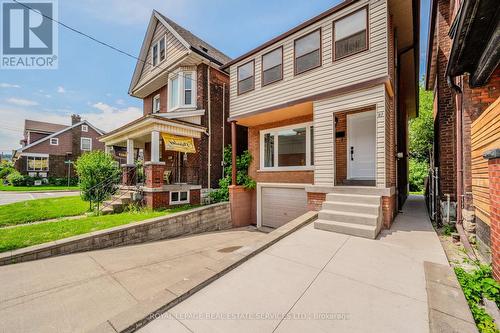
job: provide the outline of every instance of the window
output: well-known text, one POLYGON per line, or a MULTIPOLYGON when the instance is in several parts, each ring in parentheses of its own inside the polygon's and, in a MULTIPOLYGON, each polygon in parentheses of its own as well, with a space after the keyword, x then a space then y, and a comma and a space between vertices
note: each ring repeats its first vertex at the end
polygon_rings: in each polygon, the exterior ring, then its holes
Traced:
POLYGON ((262 56, 262 86, 281 80, 282 80, 283 76, 283 47, 280 47, 262 56))
POLYGON ((158 113, 160 110, 160 95, 158 94, 153 97, 153 101, 152 112, 154 113, 158 113))
POLYGON ((27 156, 27 171, 48 171, 49 169, 49 157, 47 156, 39 157, 41 156, 27 156))
POLYGON ((314 149, 312 136, 313 132, 313 128, 311 124, 299 124, 296 125, 261 131, 261 169, 290 170, 310 169, 314 165, 313 160, 313 149, 314 149))
POLYGON ((153 67, 157 66, 159 63, 166 59, 166 36, 165 36, 159 40, 155 43, 153 45, 151 49, 151 59, 153 67))
POLYGON ((91 151, 92 149, 92 139, 90 138, 86 138, 82 137, 81 140, 81 150, 84 151, 91 151))
POLYGON ((170 204, 180 204, 189 203, 189 191, 174 191, 170 192, 170 204))
POLYGON ((246 92, 248 92, 254 89, 254 70, 255 64, 253 60, 251 61, 238 67, 237 71, 238 81, 238 94, 242 94, 246 92))
POLYGON ((84 132, 88 132, 88 125, 82 125, 81 127, 81 131, 84 132))
POLYGON ((366 7, 339 20, 333 22, 334 36, 334 60, 336 60, 368 49, 368 42, 367 25, 368 19, 367 15, 368 11, 366 7))
POLYGON ((295 41, 295 74, 299 74, 315 68, 321 66, 321 30, 319 29, 307 35, 296 40, 295 41))
POLYGON ((194 71, 190 72, 179 72, 171 77, 170 76, 168 87, 168 106, 170 112, 179 108, 196 108, 196 76, 194 71))
POLYGON ((57 138, 50 138, 50 145, 59 145, 59 139, 57 138))

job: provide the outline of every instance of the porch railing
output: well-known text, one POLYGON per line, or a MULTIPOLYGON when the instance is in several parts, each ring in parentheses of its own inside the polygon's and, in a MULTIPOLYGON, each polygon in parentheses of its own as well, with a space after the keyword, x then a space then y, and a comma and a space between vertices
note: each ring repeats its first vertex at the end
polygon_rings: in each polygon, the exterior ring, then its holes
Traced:
POLYGON ((174 166, 167 166, 165 176, 165 184, 185 183, 195 185, 199 185, 201 180, 201 168, 197 167, 190 167, 182 166, 178 167, 174 166))

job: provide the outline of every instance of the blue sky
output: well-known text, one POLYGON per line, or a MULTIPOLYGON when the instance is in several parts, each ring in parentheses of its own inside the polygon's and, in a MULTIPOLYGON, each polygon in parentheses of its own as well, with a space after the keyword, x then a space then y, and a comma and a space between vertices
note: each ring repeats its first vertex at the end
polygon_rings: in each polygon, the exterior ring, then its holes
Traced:
MULTIPOLYGON (((141 116, 142 101, 127 95, 130 80, 135 66, 135 60, 117 53, 60 27, 59 32, 59 68, 55 70, 0 70, 0 112, 3 120, 0 124, 0 151, 9 152, 19 146, 19 140, 22 136, 24 118, 69 124, 71 114, 77 113, 105 130, 110 130, 141 116)), ((236 57, 342 1, 339 0, 275 0, 271 1, 259 0, 250 1, 220 0, 207 1, 195 0, 83 0, 77 1, 59 0, 59 20, 128 52, 138 55, 152 9, 156 9, 232 57, 236 57)), ((421 0, 421 52, 420 77, 424 72, 428 22, 429 0, 421 0)))

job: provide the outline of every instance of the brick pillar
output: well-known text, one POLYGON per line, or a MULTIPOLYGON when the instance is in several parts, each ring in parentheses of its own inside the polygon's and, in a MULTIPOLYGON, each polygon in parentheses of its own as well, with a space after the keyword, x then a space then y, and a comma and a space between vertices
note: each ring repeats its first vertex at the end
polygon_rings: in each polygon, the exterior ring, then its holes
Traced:
POLYGON ((144 164, 145 182, 145 187, 150 188, 159 188, 163 187, 164 183, 164 174, 166 167, 164 162, 147 162, 144 164))
POLYGON ((314 211, 318 211, 321 210, 323 202, 326 201, 326 194, 328 193, 311 192, 307 192, 307 206, 308 210, 314 211))
POLYGON ((256 223, 256 209, 255 205, 256 197, 256 191, 246 189, 242 186, 235 185, 231 185, 229 188, 229 198, 231 205, 231 215, 232 223, 233 227, 238 227, 247 226, 256 223))
POLYGON ((120 167, 122 167, 122 185, 128 186, 132 186, 135 185, 136 180, 135 165, 125 164, 124 164, 120 167))
POLYGON ((490 223, 491 255, 492 259, 493 275, 496 280, 500 282, 500 148, 486 152, 483 156, 488 160, 489 181, 490 201, 490 223))

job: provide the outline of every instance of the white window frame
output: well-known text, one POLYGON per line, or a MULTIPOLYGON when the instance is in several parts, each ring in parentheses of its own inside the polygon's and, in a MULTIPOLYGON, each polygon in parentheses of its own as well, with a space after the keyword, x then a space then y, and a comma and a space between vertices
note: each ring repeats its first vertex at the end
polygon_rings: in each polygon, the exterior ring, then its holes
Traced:
POLYGON ((92 138, 85 137, 81 137, 81 147, 80 145, 81 151, 92 151, 92 138), (83 149, 83 141, 85 140, 89 140, 90 145, 90 149, 83 149))
POLYGON ((50 145, 58 146, 59 144, 59 138, 50 138, 49 141, 50 145))
POLYGON ((49 160, 49 155, 44 155, 32 154, 30 155, 25 155, 26 157, 26 168, 27 172, 48 172, 49 170, 50 161, 49 160), (46 159, 47 161, 47 168, 45 169, 30 169, 29 166, 29 159, 46 159))
POLYGON ((88 125, 82 125, 81 127, 81 131, 84 132, 88 132, 88 125))
POLYGON ((181 190, 177 191, 170 191, 169 194, 169 201, 170 205, 187 204, 189 204, 190 200, 190 191, 188 190, 181 190), (180 200, 181 196, 180 193, 182 192, 186 192, 187 194, 187 200, 180 200), (179 200, 175 201, 173 201, 172 196, 173 193, 178 193, 178 196, 179 200))
POLYGON ((156 42, 151 45, 150 54, 151 52, 151 61, 152 69, 154 69, 160 64, 167 59, 167 44, 166 35, 164 35, 163 38, 158 39, 156 42), (164 41, 165 47, 164 51, 165 55, 163 60, 161 60, 160 47, 160 41, 162 40, 164 41), (156 56, 157 61, 155 65, 154 60, 154 48, 156 45, 156 49, 157 53, 156 56))
POLYGON ((197 93, 197 82, 196 71, 180 71, 170 75, 168 82, 168 102, 167 111, 170 112, 175 111, 181 109, 191 109, 196 108, 197 93), (185 89, 184 80, 186 74, 190 74, 192 79, 191 92, 191 104, 184 104, 185 89), (177 100, 175 105, 171 105, 172 101, 170 97, 171 96, 172 82, 175 78, 178 78, 178 93, 177 100))
POLYGON ((314 166, 311 162, 311 127, 313 126, 313 122, 305 122, 307 123, 302 123, 286 126, 268 129, 260 131, 260 171, 295 171, 314 170, 314 166), (279 135, 278 135, 280 131, 298 128, 306 127, 306 166, 278 166, 278 159, 279 135), (264 144, 264 138, 266 134, 271 134, 274 138, 274 160, 273 167, 265 167, 264 159, 265 155, 264 144))
POLYGON ((153 97, 152 113, 159 113, 161 108, 161 103, 160 94, 158 94, 153 97), (157 109, 156 106, 156 105, 158 105, 157 109), (156 103, 157 102, 159 103, 156 103))

